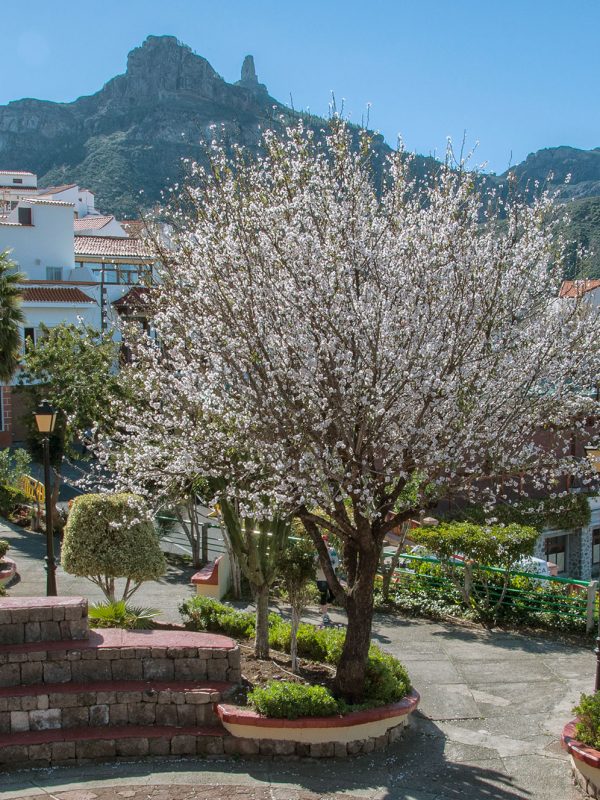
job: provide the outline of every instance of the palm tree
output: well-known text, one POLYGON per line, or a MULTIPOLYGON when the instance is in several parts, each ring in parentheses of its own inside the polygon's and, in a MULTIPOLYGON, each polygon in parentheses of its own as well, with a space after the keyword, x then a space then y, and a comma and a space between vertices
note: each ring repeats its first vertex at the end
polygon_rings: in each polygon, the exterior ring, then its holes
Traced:
POLYGON ((24 273, 16 271, 16 265, 8 258, 8 252, 2 252, 0 256, 0 381, 7 382, 11 379, 19 363, 22 343, 20 329, 24 321, 24 315, 21 308, 22 296, 22 291, 19 286, 26 278, 24 273))

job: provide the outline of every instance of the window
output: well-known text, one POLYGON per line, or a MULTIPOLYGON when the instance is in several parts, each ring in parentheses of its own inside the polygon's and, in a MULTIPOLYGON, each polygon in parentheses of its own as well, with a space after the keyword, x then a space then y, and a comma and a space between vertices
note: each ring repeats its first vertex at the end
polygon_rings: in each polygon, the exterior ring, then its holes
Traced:
POLYGON ((28 346, 35 346, 35 328, 31 327, 25 327, 23 332, 24 346, 25 352, 28 346))
POLYGON ((31 208, 25 207, 18 207, 18 221, 20 225, 32 226, 32 212, 31 208))
POLYGON ((52 281, 62 281, 63 277, 63 268, 61 267, 48 266, 46 269, 46 279, 52 281))
POLYGON ((600 528, 597 528, 592 531, 592 564, 600 564, 600 528))
POLYGON ((21 184, 23 183, 23 179, 19 178, 13 178, 13 184, 21 184))
POLYGON ((557 565, 559 574, 566 572, 566 563, 567 535, 550 537, 545 540, 546 556, 546 560, 557 565))

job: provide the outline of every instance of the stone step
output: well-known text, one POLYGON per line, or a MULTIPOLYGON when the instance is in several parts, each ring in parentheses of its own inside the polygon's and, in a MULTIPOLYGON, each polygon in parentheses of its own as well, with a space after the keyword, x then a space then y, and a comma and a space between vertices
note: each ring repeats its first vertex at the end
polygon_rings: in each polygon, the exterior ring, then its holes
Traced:
POLYGON ((23 766, 36 767, 94 760, 110 760, 148 756, 221 755, 225 750, 224 741, 231 739, 222 727, 200 726, 175 727, 171 726, 132 726, 93 728, 87 727, 62 730, 31 731, 0 736, 0 770, 5 771, 23 766))
POLYGON ((42 684, 0 688, 0 735, 56 729, 133 725, 202 726, 221 725, 213 707, 234 685, 222 682, 171 681, 99 681, 90 683, 42 684))
POLYGON ((120 629, 90 630, 89 638, 78 642, 54 641, 0 646, 0 687, 47 683, 51 684, 72 682, 79 683, 116 680, 219 681, 237 684, 241 679, 239 647, 231 638, 214 634, 183 631, 128 631, 120 629))

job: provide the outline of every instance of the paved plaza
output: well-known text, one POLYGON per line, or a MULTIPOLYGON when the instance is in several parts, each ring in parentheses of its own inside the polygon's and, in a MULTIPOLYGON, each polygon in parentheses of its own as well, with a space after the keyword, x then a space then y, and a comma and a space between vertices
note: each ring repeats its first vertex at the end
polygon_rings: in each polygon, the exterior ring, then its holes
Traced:
MULTIPOLYGON (((572 785, 567 761, 559 745, 559 734, 581 692, 593 689, 595 661, 591 646, 587 649, 562 643, 555 635, 529 637, 471 627, 382 615, 375 619, 374 639, 405 663, 423 701, 406 738, 386 752, 344 761, 195 760, 138 762, 33 770, 0 776, 0 800, 24 797, 64 800, 142 800, 216 800, 220 798, 244 798, 248 800, 305 800, 351 798, 382 800, 574 800, 581 797, 572 785)), ((44 594, 43 536, 3 525, 0 538, 8 538, 23 577, 9 590, 12 596, 44 594)), ((177 604, 193 593, 188 583, 191 570, 172 569, 160 583, 146 584, 135 597, 137 603, 161 607, 164 619, 178 620, 177 604)), ((98 599, 101 595, 88 581, 67 576, 58 569, 59 593, 98 599)))

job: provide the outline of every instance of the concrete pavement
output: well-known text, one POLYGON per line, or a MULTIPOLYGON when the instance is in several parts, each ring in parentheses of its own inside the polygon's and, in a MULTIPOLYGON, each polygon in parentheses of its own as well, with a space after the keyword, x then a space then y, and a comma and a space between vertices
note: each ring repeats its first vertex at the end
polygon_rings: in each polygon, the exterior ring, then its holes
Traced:
MULTIPOLYGON (((0 777, 0 800, 40 796, 71 800, 113 800, 123 797, 162 800, 203 800, 240 795, 250 800, 315 800, 321 798, 359 797, 381 800, 572 800, 580 797, 570 780, 568 763, 559 746, 559 734, 582 690, 592 691, 595 663, 591 643, 589 649, 564 644, 551 634, 538 637, 487 631, 474 627, 382 615, 375 618, 374 639, 404 662, 422 699, 420 712, 415 716, 409 736, 385 753, 346 761, 294 762, 260 760, 230 760, 124 763, 20 772, 0 777), (83 792, 85 796, 62 796, 66 791, 83 792)), ((22 580, 9 590, 11 595, 44 594, 43 536, 2 526, 0 538, 9 538, 22 580)), ((172 569, 163 581, 144 585, 136 597, 138 604, 162 607, 164 619, 178 619, 177 604, 192 593, 187 572, 172 569)), ((59 592, 97 599, 101 595, 89 582, 58 573, 59 592)))

